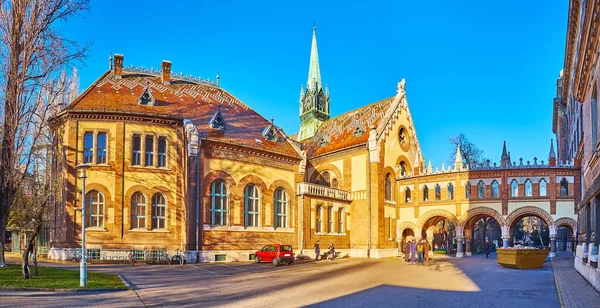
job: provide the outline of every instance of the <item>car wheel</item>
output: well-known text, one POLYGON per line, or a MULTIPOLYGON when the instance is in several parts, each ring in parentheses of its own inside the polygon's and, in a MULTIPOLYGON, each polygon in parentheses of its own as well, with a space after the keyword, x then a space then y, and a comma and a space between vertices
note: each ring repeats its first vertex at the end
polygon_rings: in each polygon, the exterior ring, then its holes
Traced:
POLYGON ((279 262, 277 258, 273 258, 273 262, 272 260, 274 266, 278 266, 279 264, 279 262))
POLYGON ((257 264, 260 263, 260 258, 257 256, 256 255, 254 260, 256 264, 257 262, 257 264))

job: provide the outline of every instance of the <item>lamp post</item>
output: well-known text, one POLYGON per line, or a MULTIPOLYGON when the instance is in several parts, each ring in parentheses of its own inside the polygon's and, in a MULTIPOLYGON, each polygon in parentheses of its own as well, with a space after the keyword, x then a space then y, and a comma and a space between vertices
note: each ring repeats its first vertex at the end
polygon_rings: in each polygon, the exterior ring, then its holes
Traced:
POLYGON ((85 164, 81 164, 76 166, 76 168, 79 173, 80 177, 82 180, 82 197, 81 212, 82 218, 81 222, 82 234, 81 252, 80 271, 80 287, 86 287, 87 281, 87 265, 85 253, 86 252, 85 243, 85 194, 86 196, 85 182, 87 177, 86 172, 90 165, 85 164))

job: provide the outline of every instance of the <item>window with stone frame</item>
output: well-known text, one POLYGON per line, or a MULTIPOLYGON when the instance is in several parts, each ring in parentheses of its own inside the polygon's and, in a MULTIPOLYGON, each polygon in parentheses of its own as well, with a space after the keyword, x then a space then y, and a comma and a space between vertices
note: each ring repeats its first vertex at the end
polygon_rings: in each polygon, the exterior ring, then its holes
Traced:
POLYGON ((141 165, 141 136, 139 135, 133 135, 132 140, 132 152, 131 165, 135 166, 137 165, 141 165))
POLYGON ((322 185, 330 187, 330 175, 328 171, 324 171, 323 173, 322 171, 322 185))
POLYGON ((495 180, 493 180, 491 184, 491 197, 494 198, 499 198, 499 183, 495 180))
POLYGON ((407 203, 411 202, 411 192, 410 188, 406 187, 405 192, 405 203, 407 203))
POLYGON ((166 167, 167 163, 167 142, 166 137, 159 137, 158 140, 158 157, 157 166, 160 167, 166 167))
POLYGON ((567 179, 565 178, 563 178, 560 183, 560 197, 569 196, 569 183, 567 179))
POLYGON ((597 85, 598 84, 594 83, 594 87, 591 102, 590 100, 591 114, 591 125, 592 147, 594 150, 597 146, 598 142, 598 108, 597 89, 597 85))
POLYGON ((392 200, 392 183, 391 174, 389 173, 387 173, 385 179, 385 200, 389 201, 392 200))
POLYGON ((434 188, 434 194, 435 200, 441 200, 441 188, 439 184, 435 184, 437 185, 434 188))
POLYGON ((338 211, 338 220, 337 218, 338 224, 338 233, 345 233, 344 226, 344 208, 339 208, 338 211))
POLYGON ((332 178, 331 185, 332 183, 331 187, 337 189, 338 189, 338 181, 335 177, 333 180, 332 178))
POLYGON ((322 205, 317 205, 315 211, 315 215, 316 233, 322 233, 322 205))
POLYGON ((83 163, 88 164, 92 164, 94 155, 93 146, 94 137, 92 132, 86 132, 84 135, 84 150, 83 163))
POLYGON ((528 178, 525 182, 525 196, 527 197, 531 197, 533 196, 533 192, 532 181, 529 179, 528 178))
POLYGON ((146 228, 146 197, 140 192, 135 192, 131 198, 131 209, 130 207, 131 215, 131 224, 130 228, 133 229, 142 228, 146 228))
POLYGON ((478 195, 478 199, 485 199, 485 183, 483 181, 479 181, 479 182, 477 186, 478 195))
POLYGON ((107 163, 107 135, 105 132, 101 132, 97 134, 96 139, 96 164, 103 164, 107 163))
POLYGON ((541 196, 543 197, 547 195, 547 184, 545 180, 546 179, 541 179, 539 183, 539 196, 541 196))
POLYGON ((144 165, 147 166, 153 166, 154 162, 154 136, 146 136, 145 139, 145 156, 144 165))
POLYGON ((400 172, 401 176, 406 176, 407 174, 407 170, 406 163, 403 161, 401 161, 399 165, 400 165, 400 172))
POLYGON ((211 225, 216 226, 227 226, 228 210, 228 201, 227 188, 224 182, 220 180, 216 180, 211 183, 210 203, 211 221, 211 225))
POLYGON ((104 195, 96 190, 92 190, 87 193, 85 198, 86 204, 86 227, 96 227, 103 228, 104 226, 105 200, 104 195))
POLYGON ((428 201, 428 188, 429 187, 425 186, 423 188, 423 201, 428 201))
POLYGON ((275 191, 274 199, 275 209, 275 228, 288 228, 288 198, 286 193, 283 188, 277 188, 275 191))
POLYGON ((447 192, 448 192, 447 196, 448 200, 453 200, 454 198, 454 188, 452 183, 448 183, 447 188, 447 192))
POLYGON ((511 182, 511 197, 518 197, 518 183, 516 179, 513 179, 511 182))
POLYGON ((328 224, 327 233, 333 233, 334 231, 334 225, 333 221, 334 217, 334 210, 332 206, 329 206, 328 209, 328 224))
POLYGON ((257 186, 252 184, 248 184, 245 188, 244 193, 244 201, 245 227, 259 227, 259 208, 260 204, 259 193, 257 186))
POLYGON ((160 193, 155 193, 152 198, 152 224, 151 229, 167 229, 166 222, 166 209, 167 207, 166 203, 166 199, 164 195, 160 193))
POLYGON ((470 199, 471 197, 471 185, 468 181, 465 185, 465 197, 466 199, 470 199))

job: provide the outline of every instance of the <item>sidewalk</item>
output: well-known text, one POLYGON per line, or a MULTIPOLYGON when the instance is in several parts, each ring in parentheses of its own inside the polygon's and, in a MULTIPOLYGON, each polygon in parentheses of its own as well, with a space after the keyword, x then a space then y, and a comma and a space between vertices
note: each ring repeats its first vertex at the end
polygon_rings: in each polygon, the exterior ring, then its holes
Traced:
POLYGON ((566 308, 573 307, 596 307, 600 302, 600 295, 574 268, 574 257, 570 254, 562 253, 552 260, 552 265, 556 284, 562 306, 566 308))

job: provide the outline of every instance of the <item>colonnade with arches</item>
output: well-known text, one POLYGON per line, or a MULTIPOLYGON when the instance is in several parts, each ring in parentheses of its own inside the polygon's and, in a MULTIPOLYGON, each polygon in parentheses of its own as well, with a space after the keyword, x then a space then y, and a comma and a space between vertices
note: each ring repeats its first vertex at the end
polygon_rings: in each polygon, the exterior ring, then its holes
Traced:
POLYGON ((513 231, 514 227, 522 218, 527 217, 534 216, 543 220, 549 228, 550 246, 550 253, 551 257, 555 256, 557 249, 557 232, 559 228, 564 227, 570 231, 570 237, 571 249, 576 245, 572 243, 575 239, 575 229, 576 223, 574 219, 567 217, 561 217, 555 220, 548 212, 541 208, 533 206, 526 206, 517 208, 505 216, 490 207, 481 206, 469 209, 466 213, 459 217, 446 210, 438 209, 428 211, 421 215, 416 222, 399 222, 397 229, 399 241, 404 242, 408 236, 413 236, 417 239, 424 238, 433 246, 434 242, 434 228, 440 221, 445 219, 454 226, 456 245, 456 257, 470 256, 472 252, 474 236, 473 231, 476 223, 482 218, 489 217, 494 219, 500 225, 502 244, 502 248, 507 248, 512 245, 513 231))

